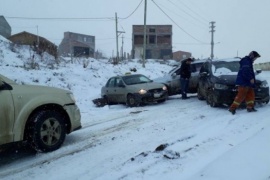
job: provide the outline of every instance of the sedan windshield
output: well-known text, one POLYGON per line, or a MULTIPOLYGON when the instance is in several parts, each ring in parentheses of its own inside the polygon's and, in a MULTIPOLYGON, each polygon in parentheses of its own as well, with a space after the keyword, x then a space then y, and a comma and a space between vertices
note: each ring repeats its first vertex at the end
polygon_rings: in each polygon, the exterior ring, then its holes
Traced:
POLYGON ((147 83, 152 82, 150 79, 145 76, 141 75, 133 75, 131 76, 127 76, 123 77, 123 82, 124 80, 125 84, 130 85, 136 84, 147 83))

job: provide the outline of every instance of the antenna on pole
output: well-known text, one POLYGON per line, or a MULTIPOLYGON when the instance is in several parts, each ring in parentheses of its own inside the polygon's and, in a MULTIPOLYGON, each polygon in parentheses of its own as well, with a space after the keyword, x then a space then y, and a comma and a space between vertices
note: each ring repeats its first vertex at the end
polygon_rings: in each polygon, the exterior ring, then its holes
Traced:
POLYGON ((143 51, 143 65, 141 66, 145 67, 145 63, 146 51, 146 18, 147 4, 147 0, 145 0, 145 4, 144 15, 144 36, 143 51))
POLYGON ((115 13, 116 28, 116 57, 117 55, 115 64, 118 64, 119 60, 119 56, 118 43, 118 38, 121 33, 126 33, 123 31, 118 31, 118 22, 117 13, 115 13))
POLYGON ((214 57, 214 51, 213 53, 214 49, 214 35, 215 29, 214 31, 215 25, 214 27, 215 22, 213 21, 209 23, 212 25, 210 26, 211 30, 210 29, 211 35, 211 53, 210 58, 213 59, 214 57))

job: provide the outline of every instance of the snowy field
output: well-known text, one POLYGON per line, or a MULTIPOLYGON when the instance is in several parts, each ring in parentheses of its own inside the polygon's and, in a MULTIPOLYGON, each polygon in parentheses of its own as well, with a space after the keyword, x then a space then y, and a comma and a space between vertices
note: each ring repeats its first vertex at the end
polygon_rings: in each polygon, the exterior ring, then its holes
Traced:
MULTIPOLYGON (((0 73, 20 83, 44 85, 69 89, 74 93, 81 111, 83 128, 67 136, 63 146, 58 150, 48 153, 33 153, 22 148, 0 155, 0 180, 30 179, 45 180, 115 180, 120 179, 127 180, 142 179, 149 180, 153 179, 188 180, 270 180, 270 174, 270 119, 269 104, 256 106, 259 112, 247 113, 245 109, 239 109, 235 116, 229 113, 226 107, 212 108, 203 101, 199 101, 195 94, 190 94, 191 98, 187 100, 180 100, 181 95, 172 96, 164 103, 132 108, 128 108, 124 105, 112 105, 98 108, 92 103, 93 99, 100 97, 100 89, 112 75, 127 73, 131 68, 137 68, 137 72, 145 75, 152 79, 162 76, 173 68, 168 64, 161 64, 153 60, 148 60, 144 69, 137 59, 114 66, 106 60, 100 60, 90 59, 87 68, 83 68, 83 60, 79 59, 73 63, 67 62, 53 68, 47 67, 44 59, 35 59, 40 65, 38 70, 25 70, 24 65, 29 56, 29 50, 21 48, 15 52, 11 51, 6 41, 2 38, 0 42, 0 73)), ((260 76, 266 78, 270 84, 270 72, 263 72, 260 76)))

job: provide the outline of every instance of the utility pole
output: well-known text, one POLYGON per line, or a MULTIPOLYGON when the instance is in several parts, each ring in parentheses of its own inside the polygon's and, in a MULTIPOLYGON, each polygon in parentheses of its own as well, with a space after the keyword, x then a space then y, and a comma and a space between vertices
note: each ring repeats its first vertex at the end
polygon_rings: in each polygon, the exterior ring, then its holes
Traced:
POLYGON ((212 25, 210 26, 211 30, 210 29, 211 35, 211 53, 210 58, 213 59, 214 57, 214 52, 213 54, 214 48, 214 35, 215 29, 214 31, 215 25, 214 26, 215 22, 213 21, 209 23, 212 25))
POLYGON ((38 26, 37 27, 37 46, 39 49, 39 39, 38 26))
POLYGON ((121 54, 121 58, 123 62, 124 58, 123 54, 124 54, 123 50, 124 40, 123 41, 124 38, 122 33, 122 41, 121 54))
POLYGON ((145 63, 146 51, 146 19, 147 5, 147 0, 145 0, 144 16, 144 36, 143 51, 143 63, 142 67, 145 67, 145 63))
POLYGON ((116 62, 114 62, 114 64, 118 63, 119 58, 118 45, 118 24, 117 13, 115 13, 116 28, 116 62))
POLYGON ((117 55, 115 64, 117 64, 119 61, 119 57, 118 42, 118 36, 122 33, 126 33, 123 31, 118 31, 118 22, 117 13, 115 13, 116 28, 116 57, 117 55))

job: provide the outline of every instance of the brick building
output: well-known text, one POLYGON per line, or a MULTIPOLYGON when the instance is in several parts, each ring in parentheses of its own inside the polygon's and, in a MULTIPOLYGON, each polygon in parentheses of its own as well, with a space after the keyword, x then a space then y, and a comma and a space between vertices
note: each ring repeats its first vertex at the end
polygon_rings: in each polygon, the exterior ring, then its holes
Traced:
POLYGON ((25 31, 23 31, 23 32, 15 34, 9 37, 8 39, 15 44, 24 45, 28 45, 32 46, 37 53, 47 52, 48 53, 52 55, 56 58, 57 56, 57 47, 56 45, 45 38, 25 31))
POLYGON ((180 61, 187 58, 191 57, 193 55, 189 52, 181 51, 175 51, 177 52, 173 52, 173 59, 179 61, 180 61))
POLYGON ((81 34, 70 32, 65 32, 64 35, 64 37, 58 48, 58 54, 65 57, 70 56, 80 57, 81 56, 94 57, 95 49, 95 36, 81 34))
POLYGON ((0 35, 6 38, 8 38, 11 34, 11 27, 4 17, 5 16, 0 16, 0 35))
MULTIPOLYGON (((172 25, 147 25, 146 28, 146 56, 145 54, 146 59, 168 59, 172 58, 172 25)), ((133 25, 132 44, 132 58, 142 58, 143 53, 144 35, 144 25, 133 25)))

